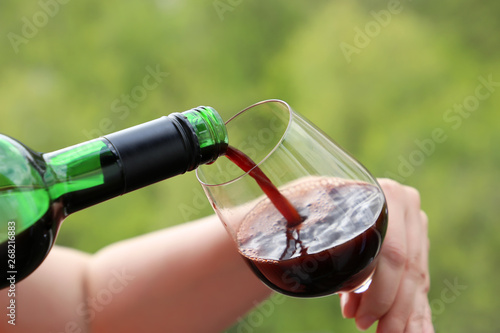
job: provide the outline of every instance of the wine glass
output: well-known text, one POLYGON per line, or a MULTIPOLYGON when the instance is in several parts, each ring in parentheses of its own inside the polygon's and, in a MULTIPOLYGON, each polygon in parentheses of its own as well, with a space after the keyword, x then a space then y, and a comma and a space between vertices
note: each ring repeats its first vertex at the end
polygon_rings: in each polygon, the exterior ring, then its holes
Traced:
POLYGON ((280 100, 267 100, 255 104, 240 112, 226 122, 231 150, 226 155, 231 158, 220 157, 215 163, 198 167, 197 177, 216 213, 234 241, 239 252, 257 276, 272 289, 287 295, 299 297, 318 297, 340 292, 362 292, 368 288, 387 227, 387 208, 385 198, 378 183, 363 166, 303 117, 292 110, 288 104, 280 100), (238 152, 241 159, 234 158, 234 152, 238 152), (279 192, 272 192, 274 186, 279 192))

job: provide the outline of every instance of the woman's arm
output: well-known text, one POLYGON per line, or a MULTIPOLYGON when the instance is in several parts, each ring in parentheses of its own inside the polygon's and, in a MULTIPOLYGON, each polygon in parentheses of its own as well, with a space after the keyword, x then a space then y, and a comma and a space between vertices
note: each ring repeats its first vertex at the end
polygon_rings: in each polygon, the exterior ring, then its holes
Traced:
MULTIPOLYGON (((270 295, 270 290, 257 279, 239 256, 234 245, 216 217, 211 217, 188 223, 114 244, 105 248, 92 256, 73 250, 55 247, 41 267, 27 279, 16 286, 16 326, 12 327, 5 319, 0 322, 0 331, 68 333, 131 332, 220 332, 235 322, 256 304, 270 295)), ((1 290, 0 301, 6 307, 8 302, 7 291, 1 290)))
POLYGON ((85 300, 84 280, 86 275, 85 273, 91 258, 89 255, 70 249, 55 247, 39 268, 27 278, 15 285, 15 298, 9 298, 8 293, 9 289, 0 289, 0 312, 2 320, 0 320, 0 332, 13 332, 26 333, 31 332, 64 333, 68 332, 75 333, 82 333, 87 332, 85 323, 82 317, 77 314, 77 306, 85 300), (6 316, 8 305, 11 299, 15 299, 15 326, 8 323, 10 318, 6 316))
POLYGON ((95 318, 91 322, 92 333, 109 332, 220 332, 232 324, 258 302, 270 295, 270 290, 257 279, 239 256, 232 241, 218 220, 214 216, 198 221, 189 223, 113 245, 101 251, 91 263, 88 270, 88 295, 99 300, 99 296, 114 283, 119 289, 119 282, 114 282, 119 274, 124 289, 114 294, 111 302, 99 311, 95 311, 95 318))

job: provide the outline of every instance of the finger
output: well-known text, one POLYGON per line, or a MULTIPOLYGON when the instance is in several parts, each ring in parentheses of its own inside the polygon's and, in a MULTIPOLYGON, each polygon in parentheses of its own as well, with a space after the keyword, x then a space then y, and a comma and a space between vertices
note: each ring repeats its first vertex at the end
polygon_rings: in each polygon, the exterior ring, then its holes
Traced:
POLYGON ((421 291, 417 296, 413 311, 409 318, 405 332, 407 333, 418 332, 430 333, 434 331, 432 323, 432 315, 427 294, 430 287, 430 280, 428 270, 429 240, 427 236, 428 228, 428 219, 426 213, 420 210, 420 221, 422 224, 422 230, 424 237, 421 238, 421 266, 426 276, 421 287, 421 291))
POLYGON ((342 314, 344 318, 354 318, 356 314, 361 299, 361 295, 360 294, 352 293, 341 293, 339 295, 341 299, 341 306, 342 314))
MULTIPOLYGON (((415 291, 418 287, 419 283, 405 272, 395 300, 393 305, 387 313, 380 319, 378 327, 378 332, 404 332, 406 326, 409 321, 415 307, 416 296, 415 291)), ((419 313, 415 312, 415 320, 419 319, 419 313)))
POLYGON ((424 237, 422 237, 422 260, 421 264, 423 269, 426 273, 425 292, 428 293, 430 286, 429 262, 430 242, 428 236, 428 218, 425 212, 420 211, 420 215, 423 227, 423 233, 424 237))
POLYGON ((426 314, 426 307, 427 299, 426 294, 422 292, 416 295, 413 310, 409 317, 404 333, 417 333, 424 332, 423 328, 424 326, 424 322, 426 314))
POLYGON ((385 182, 380 184, 382 185, 387 199, 389 219, 387 233, 380 252, 377 265, 370 288, 362 294, 361 301, 356 316, 356 323, 359 329, 366 329, 388 312, 395 300, 404 269, 407 250, 406 239, 405 211, 401 204, 402 188, 400 185, 394 182, 385 182))
POLYGON ((432 322, 432 313, 428 299, 427 297, 427 299, 425 313, 424 324, 424 328, 423 332, 426 333, 433 333, 435 332, 434 329, 432 322))
POLYGON ((423 288, 420 293, 416 296, 412 314, 410 316, 406 326, 405 333, 414 333, 418 332, 429 333, 435 332, 432 323, 432 315, 426 291, 423 288))
POLYGON ((431 311, 427 295, 430 283, 429 281, 428 266, 429 242, 427 235, 428 229, 428 218, 424 211, 419 211, 419 222, 422 226, 422 233, 420 250, 421 252, 421 258, 420 262, 422 271, 425 273, 425 277, 422 282, 424 282, 420 288, 420 291, 417 295, 413 307, 413 311, 410 316, 404 333, 422 332, 426 333, 433 332, 431 311))
MULTIPOLYGON (((430 247, 430 244, 428 236, 422 238, 422 266, 426 272, 426 278, 423 291, 424 292, 424 296, 423 300, 425 301, 424 305, 423 332, 426 333, 433 333, 434 331, 432 320, 432 313, 429 302, 428 298, 428 294, 430 287, 430 275, 428 269, 429 265, 428 263, 430 247)), ((423 225, 423 231, 425 235, 428 235, 428 218, 424 211, 420 211, 421 218, 423 225)))

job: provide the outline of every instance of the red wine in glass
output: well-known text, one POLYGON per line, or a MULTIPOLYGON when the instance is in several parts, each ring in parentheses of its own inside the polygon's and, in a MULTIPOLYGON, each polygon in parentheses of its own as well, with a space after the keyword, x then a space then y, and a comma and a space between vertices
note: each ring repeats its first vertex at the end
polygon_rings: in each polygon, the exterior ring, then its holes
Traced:
POLYGON ((355 290, 370 278, 375 268, 375 259, 379 251, 386 231, 387 219, 387 209, 383 194, 377 186, 367 183, 328 177, 309 177, 279 191, 252 160, 235 148, 230 147, 226 155, 230 160, 254 178, 267 196, 244 218, 237 233, 237 243, 240 253, 259 278, 271 288, 284 294, 301 297, 314 297, 355 290))

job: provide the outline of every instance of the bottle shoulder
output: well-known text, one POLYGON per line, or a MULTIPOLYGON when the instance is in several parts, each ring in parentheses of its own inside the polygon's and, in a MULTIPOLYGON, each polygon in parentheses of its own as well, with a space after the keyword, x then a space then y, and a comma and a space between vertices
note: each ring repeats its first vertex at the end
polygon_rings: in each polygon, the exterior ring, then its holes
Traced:
MULTIPOLYGON (((16 222, 16 231, 21 232, 29 227, 47 212, 50 206, 50 198, 45 186, 39 162, 40 156, 33 152, 17 141, 4 135, 0 135, 0 225, 7 225, 8 222, 16 222)), ((0 232, 0 242, 5 237, 4 233, 0 232)))
POLYGON ((25 186, 44 187, 43 176, 42 178, 43 167, 40 163, 42 159, 40 154, 34 152, 16 140, 4 135, 0 135, 0 188, 4 188, 10 186, 25 186))

